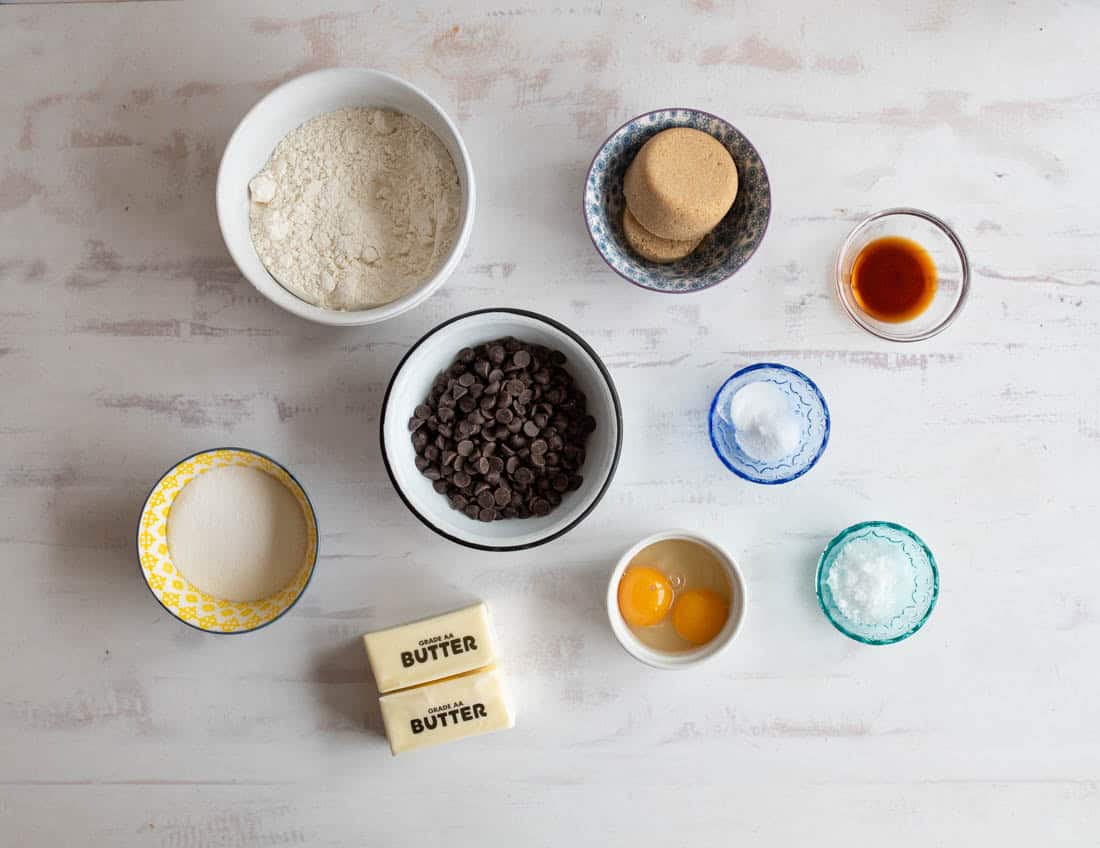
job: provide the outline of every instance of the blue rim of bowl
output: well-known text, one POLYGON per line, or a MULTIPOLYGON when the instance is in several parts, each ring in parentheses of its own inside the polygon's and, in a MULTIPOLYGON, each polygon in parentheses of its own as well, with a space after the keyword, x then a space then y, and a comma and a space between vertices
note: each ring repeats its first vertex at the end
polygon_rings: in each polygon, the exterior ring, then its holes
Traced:
POLYGON ((889 645, 905 640, 920 630, 929 618, 937 603, 939 590, 939 571, 934 555, 928 546, 915 532, 904 526, 891 521, 871 520, 854 524, 841 531, 828 544, 820 556, 815 575, 815 590, 819 606, 827 619, 838 631, 857 642, 873 646, 889 645), (847 540, 849 536, 863 529, 883 527, 898 531, 910 539, 921 548, 927 558, 932 573, 933 587, 927 610, 916 623, 905 632, 889 639, 879 640, 871 639, 852 633, 833 617, 824 601, 822 591, 822 572, 824 564, 832 551, 847 540))
POLYGON ((547 316, 528 310, 504 307, 493 307, 468 312, 446 320, 425 333, 405 354, 395 368, 386 389, 381 409, 379 426, 381 454, 385 468, 394 489, 409 511, 426 527, 441 536, 464 547, 491 552, 512 552, 532 549, 559 538, 580 524, 600 503, 608 490, 617 470, 621 455, 623 435, 623 417, 619 395, 610 373, 597 353, 581 336, 563 324, 547 316), (616 426, 616 439, 613 460, 606 477, 593 502, 572 521, 560 530, 550 535, 525 544, 513 545, 486 545, 461 539, 442 530, 415 508, 399 484, 391 466, 386 445, 385 425, 391 394, 397 378, 414 352, 431 337, 450 325, 473 316, 496 313, 512 314, 531 318, 546 324, 565 334, 580 346, 596 366, 609 390, 614 406, 616 426))
POLYGON ((769 202, 769 212, 759 238, 742 263, 727 276, 708 285, 690 289, 671 290, 654 288, 645 285, 624 274, 615 268, 600 249, 592 233, 592 229, 588 222, 587 208, 585 202, 585 189, 597 159, 612 138, 631 123, 660 112, 677 111, 685 111, 707 116, 724 123, 733 129, 755 153, 769 187, 769 200, 771 196, 771 182, 764 161, 755 145, 734 125, 726 119, 708 111, 692 107, 663 107, 638 114, 626 121, 609 134, 597 149, 586 172, 581 194, 582 212, 586 229, 595 250, 608 267, 621 278, 641 289, 658 294, 687 295, 705 291, 729 280, 749 262, 761 245, 766 235, 770 223, 771 211, 769 202))
POLYGON ((310 585, 320 556, 320 530, 315 509, 306 489, 297 478, 281 462, 262 452, 247 448, 231 446, 218 446, 197 451, 176 461, 163 472, 150 488, 142 503, 139 513, 135 537, 139 572, 145 585, 158 604, 174 619, 200 632, 216 636, 238 636, 253 633, 274 623, 280 619, 296 605, 310 585), (280 468, 299 487, 309 508, 316 529, 317 539, 309 574, 301 589, 290 604, 273 618, 255 627, 244 630, 228 631, 207 630, 181 618, 165 605, 155 593, 146 578, 140 559, 140 544, 137 540, 141 533, 141 519, 151 497, 164 478, 180 465, 200 455, 222 450, 235 451, 260 457, 271 462, 280 468))
POLYGON ((804 475, 816 465, 828 445, 831 429, 831 418, 828 406, 822 393, 814 381, 802 372, 792 367, 777 363, 758 363, 738 370, 725 381, 715 393, 711 403, 708 418, 708 434, 713 450, 725 467, 737 476, 752 483, 763 485, 778 485, 790 482, 804 475), (751 476, 730 463, 720 450, 714 435, 714 428, 713 424, 718 400, 726 386, 735 379, 745 374, 761 369, 778 370, 790 373, 806 383, 814 392, 822 407, 824 418, 824 433, 821 445, 814 456, 806 466, 789 476, 772 480, 764 480, 751 476))

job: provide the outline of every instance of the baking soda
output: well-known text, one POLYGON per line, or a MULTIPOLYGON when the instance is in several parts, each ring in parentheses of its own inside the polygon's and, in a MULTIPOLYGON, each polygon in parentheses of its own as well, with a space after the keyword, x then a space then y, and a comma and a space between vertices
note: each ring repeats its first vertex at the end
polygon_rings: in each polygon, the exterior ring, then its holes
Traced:
POLYGON ((735 393, 730 404, 730 420, 733 425, 735 438, 742 451, 753 459, 764 462, 774 462, 794 453, 799 445, 801 434, 801 423, 786 393, 772 382, 762 381, 746 384, 735 393))
POLYGON ((279 480, 256 468, 241 466, 217 467, 199 475, 186 484, 172 503, 167 521, 167 539, 173 566, 197 589, 219 599, 234 601, 255 601, 271 596, 287 586, 305 563, 307 540, 305 517, 297 499, 279 480))

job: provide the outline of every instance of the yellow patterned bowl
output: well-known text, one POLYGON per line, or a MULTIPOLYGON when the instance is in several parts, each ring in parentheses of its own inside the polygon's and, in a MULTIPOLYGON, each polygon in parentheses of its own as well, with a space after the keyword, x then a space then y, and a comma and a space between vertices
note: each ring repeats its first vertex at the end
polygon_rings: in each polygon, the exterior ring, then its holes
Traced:
POLYGON ((207 632, 225 634, 250 632, 275 621, 294 605, 307 586, 314 570, 318 548, 317 519, 311 503, 303 487, 283 466, 263 454, 240 448, 218 448, 197 453, 177 463, 158 480, 144 503, 137 532, 137 549, 142 575, 157 601, 171 614, 188 625, 207 632), (289 584, 273 595, 258 601, 240 602, 219 599, 197 589, 183 577, 172 564, 167 543, 167 521, 174 499, 188 482, 209 470, 224 466, 244 466, 258 468, 279 480, 296 498, 306 519, 307 531, 306 554, 301 567, 289 584))

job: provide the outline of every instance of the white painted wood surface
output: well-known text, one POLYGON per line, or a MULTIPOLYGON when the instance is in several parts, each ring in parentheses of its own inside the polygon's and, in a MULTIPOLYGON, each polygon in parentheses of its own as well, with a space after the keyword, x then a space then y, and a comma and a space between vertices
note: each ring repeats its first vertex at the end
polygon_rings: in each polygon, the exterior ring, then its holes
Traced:
POLYGON ((1100 837, 1100 580, 1094 560, 1100 462, 1100 215, 1098 8, 1094 3, 901 2, 428 5, 293 2, 41 4, 0 8, 0 292, 0 560, 7 597, 0 620, 0 844, 16 846, 477 845, 1095 845, 1100 837), (296 320, 262 300, 236 272, 221 243, 213 210, 214 175, 224 142, 246 108, 281 79, 336 63, 384 68, 423 85, 457 118, 476 163, 480 200, 474 239, 457 275, 426 306, 381 327, 341 332, 296 320), (375 440, 383 386, 402 351, 432 325, 463 310, 496 305, 532 306, 576 327, 608 361, 622 394, 627 425, 623 461, 610 495, 584 525, 557 543, 523 555, 487 556, 454 547, 423 528, 392 493, 375 440), (699 105, 732 119, 762 151, 772 179, 775 212, 761 251, 735 279, 702 295, 669 297, 634 290, 607 270, 589 243, 579 211, 582 174, 609 129, 649 107, 699 105), (137 511, 150 483, 179 456, 226 442, 262 449, 283 460, 307 486, 321 515, 323 556, 308 594, 284 621, 243 639, 204 636, 167 617, 142 586, 132 548, 137 511), (504 644, 521 720, 513 732, 391 761, 383 739, 358 635, 473 595, 489 602, 504 644), (645 669, 614 644, 602 610, 606 576, 618 553, 643 534, 677 524, 715 533, 739 554, 752 593, 746 630, 715 666, 677 675, 645 669), (959 322, 937 340, 906 348, 876 341, 848 322, 830 291, 834 249, 862 214, 897 203, 928 207, 957 226, 976 270, 972 300, 959 322), (940 557, 943 593, 927 629, 904 645, 874 650, 843 639, 816 610, 811 580, 817 554, 837 529, 874 516, 899 520, 920 532, 940 557), (703 416, 713 390, 737 367, 762 359, 788 362, 816 378, 833 407, 834 438, 818 468, 790 486, 756 488, 725 473, 706 441, 703 416))

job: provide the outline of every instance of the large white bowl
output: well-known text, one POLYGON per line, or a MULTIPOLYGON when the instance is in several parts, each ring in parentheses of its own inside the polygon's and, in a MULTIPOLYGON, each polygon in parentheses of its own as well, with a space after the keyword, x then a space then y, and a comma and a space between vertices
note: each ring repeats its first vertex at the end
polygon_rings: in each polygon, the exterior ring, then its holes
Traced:
POLYGON ((455 125, 432 98, 412 84, 382 71, 358 68, 332 68, 309 73, 289 81, 270 92, 246 114, 228 142, 222 158, 217 179, 216 202, 219 223, 225 244, 239 269, 261 294, 291 313, 316 322, 333 325, 363 325, 382 321, 407 311, 429 297, 454 272, 472 232, 476 196, 473 169, 464 143, 455 125), (249 222, 249 181, 263 168, 278 142, 294 129, 318 115, 353 106, 390 108, 418 119, 435 132, 450 153, 458 173, 463 196, 459 232, 450 253, 435 275, 407 294, 391 303, 365 310, 341 311, 321 308, 298 298, 275 280, 261 262, 252 243, 249 222))
POLYGON ((553 319, 529 311, 513 309, 491 309, 468 313, 449 320, 434 328, 411 348, 395 370, 383 402, 381 428, 382 455, 397 493, 417 518, 434 531, 455 542, 482 550, 511 551, 535 547, 557 538, 576 526, 594 509, 610 485, 618 463, 622 440, 622 409, 611 376, 594 350, 578 335, 553 319), (587 399, 588 411, 598 423, 586 446, 586 459, 580 471, 584 481, 579 489, 564 496, 561 504, 547 516, 479 522, 450 507, 448 499, 434 490, 431 482, 417 470, 408 422, 416 406, 424 402, 437 375, 451 365, 460 349, 507 336, 561 351, 568 358, 565 367, 587 399))

